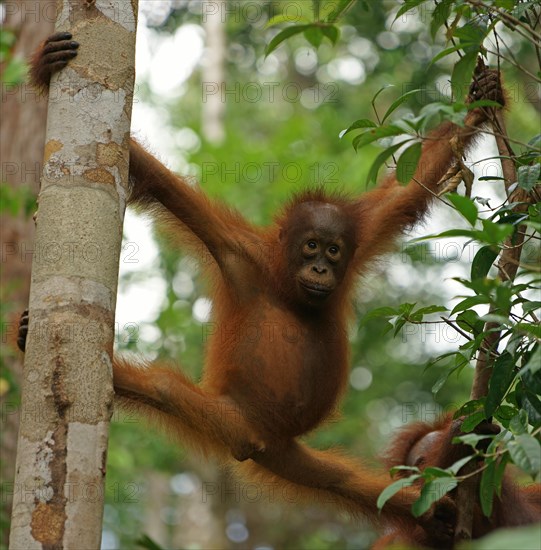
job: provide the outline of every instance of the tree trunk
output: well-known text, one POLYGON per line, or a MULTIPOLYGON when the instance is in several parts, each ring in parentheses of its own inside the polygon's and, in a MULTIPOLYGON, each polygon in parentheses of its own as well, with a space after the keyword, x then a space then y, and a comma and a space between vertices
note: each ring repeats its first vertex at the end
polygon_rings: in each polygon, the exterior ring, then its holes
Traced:
POLYGON ((209 11, 203 19, 203 25, 206 32, 206 61, 202 69, 202 77, 204 93, 204 99, 202 103, 202 133, 206 140, 215 145, 220 145, 225 139, 224 117, 225 111, 225 103, 221 96, 222 87, 225 82, 224 68, 226 51, 227 51, 224 14, 227 9, 224 0, 219 0, 209 5, 209 11))
POLYGON ((108 0, 58 0, 56 31, 69 30, 80 44, 79 55, 51 81, 45 150, 30 294, 30 324, 27 343, 22 398, 22 414, 17 453, 17 467, 11 531, 11 545, 15 550, 47 547, 92 549, 100 547, 108 428, 113 402, 111 357, 113 348, 118 265, 128 174, 129 129, 133 91, 137 0, 112 3, 108 0))

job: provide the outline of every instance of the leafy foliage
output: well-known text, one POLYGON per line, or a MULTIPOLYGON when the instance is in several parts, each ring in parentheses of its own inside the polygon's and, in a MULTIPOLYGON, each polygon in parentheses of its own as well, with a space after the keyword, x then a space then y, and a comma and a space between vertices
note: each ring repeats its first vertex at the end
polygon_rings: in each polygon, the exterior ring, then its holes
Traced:
MULTIPOLYGON (((288 26, 277 34, 269 43, 266 48, 265 52, 267 56, 271 53, 283 42, 293 36, 302 33, 308 42, 317 49, 320 45, 325 37, 335 46, 340 34, 339 28, 333 24, 354 4, 355 0, 341 0, 338 2, 326 2, 327 11, 327 15, 322 16, 320 0, 312 0, 313 16, 314 20, 300 25, 294 25, 288 26)), ((285 22, 289 23, 293 20, 287 15, 282 14, 274 17, 270 20, 267 26, 269 27, 281 24, 285 22)), ((308 19, 299 16, 292 19, 295 21, 308 21, 308 19)))
MULTIPOLYGON (((521 255, 523 234, 527 231, 526 240, 537 242, 541 239, 539 217, 540 163, 539 136, 533 136, 527 144, 522 143, 522 152, 511 157, 517 175, 516 181, 506 181, 508 200, 481 215, 475 200, 455 194, 447 195, 449 205, 465 219, 470 228, 455 228, 422 239, 464 238, 479 248, 471 264, 470 278, 456 278, 468 292, 443 320, 466 340, 454 351, 442 354, 429 363, 429 367, 443 361, 449 364, 448 369, 434 386, 434 391, 439 392, 452 374, 475 362, 492 370, 487 392, 465 403, 455 414, 465 416, 462 428, 467 433, 484 420, 497 419, 504 428, 499 435, 492 436, 481 467, 480 500, 484 513, 490 516, 493 500, 500 489, 505 465, 512 462, 534 479, 539 479, 541 468, 541 371, 539 316, 539 269, 521 255), (512 202, 513 192, 516 188, 526 191, 517 202, 512 202), (520 252, 509 261, 509 251, 514 249, 520 252), (517 264, 521 279, 514 280, 517 264), (484 305, 485 314, 478 309, 484 305)), ((469 3, 441 1, 432 13, 432 36, 444 23, 451 46, 434 55, 433 64, 450 55, 460 55, 451 75, 451 86, 455 100, 454 105, 430 104, 417 118, 387 122, 388 112, 380 121, 360 120, 352 124, 343 134, 361 131, 351 142, 356 150, 378 141, 386 148, 376 159, 369 173, 369 181, 373 180, 380 166, 410 140, 420 138, 435 110, 455 122, 456 114, 474 106, 461 106, 478 56, 486 54, 488 37, 492 33, 497 43, 499 36, 495 24, 499 22, 526 36, 531 45, 535 46, 534 32, 527 14, 534 6, 515 1, 478 5, 472 8, 469 3), (401 141, 390 144, 382 139, 390 137, 401 141)), ((434 501, 454 488, 463 478, 460 474, 461 462, 446 470, 428 468, 392 485, 381 496, 379 505, 383 505, 399 488, 400 483, 412 484, 421 478, 424 482, 422 495, 413 508, 416 515, 424 513, 434 501)), ((424 324, 424 314, 446 311, 442 306, 435 306, 414 310, 415 304, 405 303, 397 308, 382 307, 369 313, 362 323, 378 317, 387 319, 386 331, 394 327, 395 336, 407 323, 424 324)), ((397 163, 397 178, 405 184, 413 176, 420 153, 420 142, 403 149, 397 163)), ((426 2, 421 0, 407 0, 397 12, 397 19, 426 2)), ((464 443, 472 445, 473 455, 481 455, 475 448, 480 436, 469 434, 459 438, 464 443)), ((406 92, 392 104, 403 103, 413 92, 406 92)), ((501 63, 506 61, 506 54, 497 49, 501 63)))

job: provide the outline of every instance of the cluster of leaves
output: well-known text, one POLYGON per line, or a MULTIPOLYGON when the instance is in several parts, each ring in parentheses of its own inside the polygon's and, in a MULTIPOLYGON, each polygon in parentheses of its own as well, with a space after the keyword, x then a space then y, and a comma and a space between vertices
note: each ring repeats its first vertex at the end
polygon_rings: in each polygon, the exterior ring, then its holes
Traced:
MULTIPOLYGON (((340 35, 339 28, 335 24, 340 17, 357 1, 355 0, 340 0, 337 2, 327 2, 322 6, 321 0, 312 0, 312 6, 314 21, 311 21, 306 17, 299 15, 292 17, 286 14, 281 14, 272 18, 266 26, 270 27, 287 23, 296 23, 288 26, 276 34, 265 49, 266 56, 271 53, 283 42, 289 38, 298 34, 303 34, 307 41, 316 48, 320 46, 324 38, 329 39, 334 46, 340 35)), ((361 3, 367 4, 364 0, 361 3)))
MULTIPOLYGON (((470 226, 464 229, 454 229, 422 239, 460 237, 480 247, 472 262, 469 278, 457 279, 469 292, 441 321, 450 324, 466 341, 455 350, 437 357, 429 366, 444 360, 452 360, 449 369, 433 388, 434 393, 438 392, 452 373, 458 373, 480 357, 492 371, 487 395, 466 402, 455 415, 465 417, 462 428, 464 432, 472 432, 479 423, 495 418, 504 428, 496 436, 482 436, 470 433, 459 438, 462 442, 472 446, 472 455, 446 469, 430 467, 422 471, 412 467, 413 475, 392 485, 379 497, 381 506, 402 487, 424 481, 422 493, 413 510, 416 516, 425 513, 433 502, 456 487, 461 478, 459 473, 464 464, 481 454, 484 459, 480 487, 481 504, 485 514, 490 516, 494 497, 499 493, 505 465, 511 461, 534 479, 538 478, 541 467, 541 329, 538 316, 541 305, 539 298, 538 244, 541 237, 541 202, 516 203, 506 202, 485 218, 480 218, 475 200, 454 194, 447 197, 451 206, 460 213, 470 226), (517 246, 523 253, 519 260, 520 283, 496 269, 506 251, 517 246), (525 231, 527 244, 533 245, 534 262, 525 258, 522 242, 516 240, 518 233, 525 231), (484 452, 474 449, 479 440, 488 437, 492 439, 484 452), (484 315, 477 312, 478 306, 487 311, 484 315)), ((369 173, 369 181, 375 180, 379 169, 392 155, 404 149, 397 162, 397 179, 403 183, 411 181, 421 153, 421 137, 436 115, 459 124, 469 108, 494 105, 485 101, 469 104, 461 103, 463 84, 470 81, 478 55, 486 53, 483 43, 489 33, 496 33, 495 24, 506 17, 515 24, 529 20, 521 17, 534 5, 530 2, 501 1, 487 7, 483 17, 474 17, 468 4, 442 0, 434 11, 431 29, 434 34, 454 13, 453 23, 447 26, 447 34, 453 45, 434 57, 432 63, 456 52, 462 54, 452 73, 452 87, 456 102, 451 105, 433 103, 425 107, 416 118, 389 122, 389 115, 418 90, 409 91, 394 101, 377 123, 367 119, 357 120, 342 133, 359 132, 352 142, 356 150, 384 138, 394 138, 397 142, 387 147, 377 157, 369 173)), ((524 144, 522 153, 513 157, 518 181, 508 183, 508 196, 518 189, 538 199, 541 169, 541 134, 524 144)), ((448 311, 440 305, 417 308, 415 304, 406 303, 396 308, 380 308, 369 313, 362 322, 378 317, 387 319, 387 330, 394 329, 395 336, 406 323, 424 323, 425 316, 448 311)), ((398 12, 397 17, 422 4, 425 0, 408 0, 398 12)), ((487 202, 479 198, 478 202, 486 206, 487 202)))
MULTIPOLYGON (((486 396, 466 402, 457 412, 456 416, 465 416, 462 431, 471 432, 480 422, 494 418, 505 428, 488 446, 481 481, 481 503, 485 514, 490 514, 495 493, 501 485, 501 479, 506 464, 511 461, 535 479, 541 470, 541 327, 536 313, 541 307, 541 302, 537 300, 540 278, 534 262, 530 263, 526 260, 521 263, 520 282, 502 279, 498 274, 490 275, 500 256, 513 242, 518 231, 528 227, 529 239, 535 243, 541 238, 541 203, 530 204, 517 213, 518 203, 505 203, 488 218, 480 218, 474 200, 457 195, 449 195, 452 206, 470 223, 470 228, 451 230, 422 239, 456 237, 464 237, 480 246, 472 262, 470 278, 455 279, 473 294, 464 296, 443 321, 454 327, 466 340, 457 350, 438 356, 431 364, 451 359, 451 366, 433 388, 434 393, 438 392, 451 374, 458 373, 481 355, 488 357, 487 363, 493 370, 486 396), (483 315, 475 310, 476 306, 484 306, 489 312, 483 315), (487 344, 495 334, 497 340, 487 349, 487 344)), ((420 515, 444 493, 453 489, 460 478, 457 474, 464 464, 480 453, 476 451, 472 456, 448 469, 426 468, 422 473, 417 470, 412 476, 393 485, 382 496, 382 503, 402 486, 412 484, 421 478, 425 481, 424 489, 414 511, 420 515)), ((423 323, 426 316, 448 310, 439 304, 415 309, 415 304, 405 303, 396 308, 380 308, 369 313, 362 322, 378 317, 387 318, 388 330, 394 328, 395 336, 406 323, 423 323)), ((539 177, 539 156, 534 164, 517 168, 518 180, 514 186, 530 192, 539 177)), ((474 447, 482 436, 470 434, 460 439, 474 447)), ((536 136, 528 145, 528 157, 539 142, 540 136, 536 136)), ((517 165, 524 161, 524 156, 516 159, 517 165)))
MULTIPOLYGON (((493 369, 487 396, 469 401, 456 412, 457 416, 465 416, 462 431, 470 432, 482 421, 494 418, 505 428, 500 434, 494 437, 487 450, 480 488, 481 502, 484 512, 490 514, 495 493, 499 490, 505 465, 511 461, 535 479, 541 470, 541 339, 541 327, 535 312, 541 308, 541 301, 524 297, 538 294, 540 279, 536 271, 529 273, 528 264, 524 264, 522 275, 527 281, 518 283, 503 280, 498 276, 489 276, 489 272, 520 224, 530 228, 532 239, 540 239, 541 203, 530 205, 522 215, 513 214, 514 204, 503 205, 490 219, 479 219, 473 200, 453 194, 450 199, 454 206, 471 224, 471 229, 454 229, 429 238, 457 236, 465 237, 482 245, 473 260, 469 279, 456 279, 467 289, 474 292, 461 300, 444 320, 465 336, 466 342, 456 350, 437 357, 431 364, 451 358, 451 366, 432 390, 437 393, 451 374, 458 373, 481 354, 489 355, 488 363, 493 369), (492 334, 498 334, 496 345, 488 350, 485 345, 492 334), (487 305, 490 312, 482 316, 473 307, 487 305), (498 352, 498 345, 505 341, 504 349, 498 352)), ((382 496, 382 503, 404 485, 411 485, 421 478, 425 481, 421 497, 413 511, 420 516, 440 496, 456 487, 460 468, 480 452, 476 452, 466 460, 458 462, 449 469, 427 468, 421 473, 418 469, 412 476, 393 485, 382 496)), ((406 303, 396 308, 382 308, 372 311, 363 322, 379 316, 388 319, 388 329, 394 328, 395 336, 406 323, 423 323, 426 315, 446 311, 445 307, 436 305, 415 309, 415 304, 406 303)), ((481 437, 470 433, 460 439, 474 447, 481 437)), ((529 189, 529 181, 519 178, 518 185, 529 189)))
MULTIPOLYGON (((421 155, 422 143, 422 138, 430 127, 444 120, 462 125, 467 111, 480 107, 498 106, 495 102, 488 100, 481 100, 467 104, 463 102, 455 102, 451 104, 440 102, 434 102, 422 108, 418 116, 391 122, 386 122, 394 111, 411 97, 422 90, 414 89, 403 94, 392 103, 383 116, 377 123, 369 119, 360 119, 354 122, 341 133, 341 138, 353 131, 362 130, 352 139, 352 144, 356 151, 379 140, 391 138, 398 140, 380 153, 372 164, 367 179, 367 184, 375 182, 381 167, 401 149, 400 155, 396 163, 396 175, 399 182, 405 184, 412 180, 421 155)), ((380 93, 390 87, 386 86, 379 90, 372 100, 372 105, 377 115, 376 100, 380 93)))

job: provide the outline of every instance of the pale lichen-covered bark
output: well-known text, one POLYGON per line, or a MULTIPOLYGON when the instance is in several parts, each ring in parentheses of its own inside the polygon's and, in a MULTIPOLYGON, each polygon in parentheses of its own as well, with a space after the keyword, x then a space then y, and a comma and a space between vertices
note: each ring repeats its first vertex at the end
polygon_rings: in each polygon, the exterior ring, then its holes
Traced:
POLYGON ((113 403, 111 356, 113 347, 118 266, 128 174, 128 148, 134 74, 135 38, 138 0, 59 0, 56 31, 69 30, 80 44, 79 55, 51 81, 45 154, 38 213, 30 298, 30 325, 27 339, 10 547, 25 550, 44 547, 93 549, 100 547, 108 429, 113 403))

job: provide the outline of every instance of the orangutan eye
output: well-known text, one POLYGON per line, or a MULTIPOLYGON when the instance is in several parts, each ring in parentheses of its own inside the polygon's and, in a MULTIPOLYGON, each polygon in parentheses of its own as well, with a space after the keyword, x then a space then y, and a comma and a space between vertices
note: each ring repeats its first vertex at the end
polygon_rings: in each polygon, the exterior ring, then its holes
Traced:
POLYGON ((341 259, 341 250, 339 246, 337 245, 330 245, 327 250, 326 255, 329 261, 334 264, 339 262, 341 259))
POLYGON ((306 241, 304 245, 303 246, 303 255, 308 258, 310 258, 317 254, 319 249, 319 245, 317 241, 313 239, 309 239, 311 240, 306 241))

